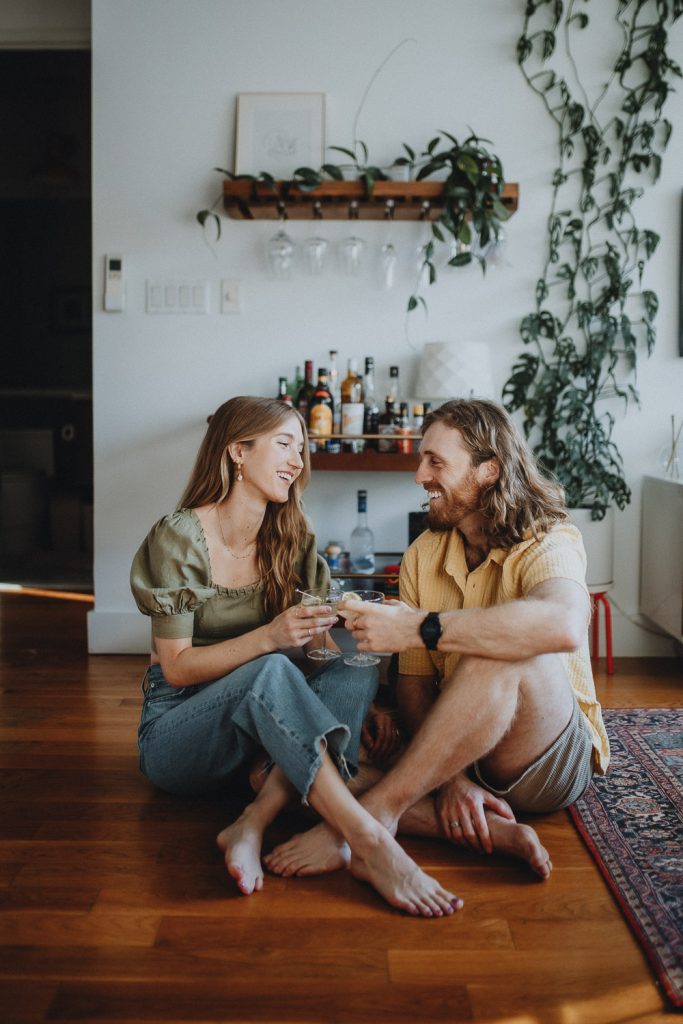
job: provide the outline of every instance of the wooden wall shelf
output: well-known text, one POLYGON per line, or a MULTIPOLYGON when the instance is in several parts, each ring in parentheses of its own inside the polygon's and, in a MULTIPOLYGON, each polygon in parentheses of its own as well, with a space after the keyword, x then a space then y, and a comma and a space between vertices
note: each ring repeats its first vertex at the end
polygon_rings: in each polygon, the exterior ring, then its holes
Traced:
POLYGON ((406 454, 395 452, 379 452, 373 449, 367 449, 358 454, 346 453, 332 454, 328 452, 318 452, 311 454, 311 466, 314 471, 372 472, 382 472, 386 471, 415 473, 418 467, 419 459, 417 453, 406 454))
MULTIPOLYGON (((225 181, 222 188, 225 213, 233 219, 278 219, 284 215, 291 219, 313 219, 317 217, 330 220, 359 219, 384 219, 387 215, 387 204, 392 203, 393 219, 398 221, 435 220, 443 206, 443 183, 436 181, 404 182, 392 181, 375 183, 372 197, 368 198, 365 183, 358 181, 327 181, 311 191, 302 191, 290 181, 277 181, 274 190, 261 183, 248 180, 225 181)), ((519 186, 513 182, 505 186, 502 201, 511 214, 517 209, 519 186)))

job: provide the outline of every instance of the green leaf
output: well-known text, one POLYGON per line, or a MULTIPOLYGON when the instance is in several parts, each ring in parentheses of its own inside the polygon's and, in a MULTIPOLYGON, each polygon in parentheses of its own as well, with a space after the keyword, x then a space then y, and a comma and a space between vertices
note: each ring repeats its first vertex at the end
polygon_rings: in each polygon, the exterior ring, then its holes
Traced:
POLYGON ((204 229, 207 222, 213 222, 216 233, 216 241, 220 240, 221 234, 221 221, 219 216, 210 210, 206 209, 197 212, 196 219, 204 229))
POLYGON ((467 265, 472 262, 473 257, 471 252, 458 253, 455 257, 448 260, 448 266, 459 267, 467 265))
POLYGON ((331 178, 338 181, 345 180, 340 166, 328 163, 322 164, 321 170, 331 178))
POLYGON ((341 147, 335 146, 328 146, 327 148, 343 154, 351 158, 355 165, 356 161, 357 163, 356 154, 349 149, 341 147))

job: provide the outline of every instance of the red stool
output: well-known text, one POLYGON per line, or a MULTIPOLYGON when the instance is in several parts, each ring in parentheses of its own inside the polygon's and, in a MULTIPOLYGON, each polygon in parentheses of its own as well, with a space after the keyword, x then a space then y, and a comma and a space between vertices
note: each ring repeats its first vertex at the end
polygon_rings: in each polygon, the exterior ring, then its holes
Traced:
POLYGON ((613 663, 611 608, 605 591, 599 591, 590 593, 592 614, 592 658, 596 660, 599 656, 599 612, 601 604, 604 609, 607 675, 612 675, 614 670, 613 663))

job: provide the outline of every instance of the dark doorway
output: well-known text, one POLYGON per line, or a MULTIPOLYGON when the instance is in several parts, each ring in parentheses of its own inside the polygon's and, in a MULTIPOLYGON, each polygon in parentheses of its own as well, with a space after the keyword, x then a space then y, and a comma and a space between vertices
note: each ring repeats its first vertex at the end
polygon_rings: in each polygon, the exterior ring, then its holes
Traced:
POLYGON ((89 51, 0 51, 0 265, 0 331, 3 357, 0 366, 0 581, 86 591, 92 587, 92 478, 91 123, 91 59, 89 51))

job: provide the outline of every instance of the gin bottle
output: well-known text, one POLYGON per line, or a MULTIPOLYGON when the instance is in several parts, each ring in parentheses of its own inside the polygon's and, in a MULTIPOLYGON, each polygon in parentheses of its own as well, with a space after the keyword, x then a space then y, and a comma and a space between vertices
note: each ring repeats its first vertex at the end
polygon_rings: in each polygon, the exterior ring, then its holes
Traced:
POLYGON ((367 525, 367 490, 358 490, 357 495, 357 524, 350 536, 349 555, 350 571, 354 573, 369 574, 373 573, 375 568, 374 537, 372 530, 367 525))

